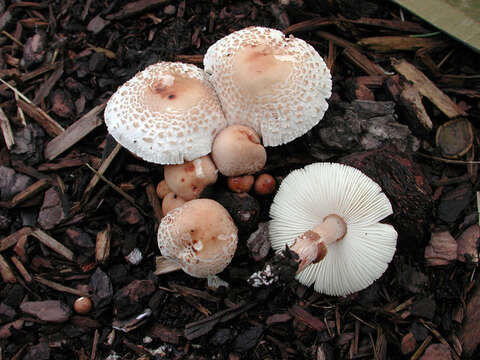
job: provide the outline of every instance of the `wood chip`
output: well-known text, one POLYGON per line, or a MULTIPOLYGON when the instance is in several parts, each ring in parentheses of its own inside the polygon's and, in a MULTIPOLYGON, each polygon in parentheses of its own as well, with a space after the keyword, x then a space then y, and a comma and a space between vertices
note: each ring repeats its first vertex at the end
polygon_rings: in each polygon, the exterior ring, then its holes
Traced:
POLYGON ((52 184, 51 183, 48 179, 40 179, 16 195, 14 196, 10 202, 11 207, 14 207, 22 203, 27 200, 32 198, 37 195, 52 184))
POLYGON ((289 313, 293 316, 294 316, 296 320, 301 322, 309 326, 317 331, 321 331, 326 329, 327 327, 324 322, 320 319, 314 316, 304 309, 298 305, 294 304, 289 310, 289 313))
POLYGON ((33 103, 29 103, 19 98, 17 101, 18 106, 29 116, 37 122, 51 137, 55 137, 65 132, 65 129, 44 111, 33 103))
POLYGON ((45 82, 41 85, 36 94, 32 102, 37 105, 39 105, 49 94, 52 89, 63 74, 63 63, 59 63, 57 68, 56 69, 45 82))
POLYGON ((4 282, 15 283, 17 282, 17 280, 9 265, 5 259, 1 254, 0 256, 0 275, 2 278, 4 282))
POLYGON ((105 229, 97 233, 96 239, 95 256, 97 263, 103 263, 108 260, 110 253, 111 227, 109 223, 105 229))
POLYGON ((32 233, 32 228, 28 227, 24 227, 19 230, 0 240, 0 252, 1 252, 13 246, 21 239, 28 236, 32 233))
POLYGON ((35 276, 34 279, 35 281, 51 288, 60 292, 70 293, 71 294, 79 296, 89 296, 88 292, 80 290, 65 286, 61 284, 46 279, 40 276, 35 276))
POLYGON ((103 123, 103 119, 98 116, 106 106, 106 102, 105 104, 98 105, 70 126, 60 135, 51 140, 45 147, 44 155, 46 159, 51 160, 75 144, 82 139, 93 130, 103 123))
POLYGON ((125 5, 121 10, 114 14, 108 15, 106 18, 109 20, 117 20, 125 18, 139 13, 160 5, 166 4, 169 0, 140 0, 138 1, 130 2, 125 5))
POLYGON ((424 48, 429 49, 442 47, 442 48, 447 46, 448 42, 442 39, 428 38, 418 38, 407 36, 382 36, 380 37, 370 37, 359 40, 357 44, 367 48, 372 51, 379 52, 411 51, 413 51, 424 48))
POLYGON ((12 130, 9 119, 8 118, 2 108, 0 106, 0 126, 4 140, 8 150, 10 150, 15 144, 15 142, 12 130))
POLYGON ((12 263, 16 266, 17 269, 20 273, 27 283, 29 283, 32 281, 32 277, 31 276, 23 264, 18 257, 14 256, 12 256, 11 259, 12 263))
POLYGON ((385 74, 382 68, 381 68, 372 61, 365 55, 357 49, 353 47, 348 47, 344 49, 343 54, 356 65, 364 71, 369 75, 374 76, 384 76, 385 74))
POLYGON ((413 65, 403 59, 392 59, 391 62, 396 71, 405 77, 409 81, 413 83, 415 87, 421 94, 429 99, 441 111, 449 118, 453 118, 466 115, 464 111, 462 110, 444 93, 430 80, 419 70, 413 65))
POLYGON ((74 255, 72 251, 40 229, 38 228, 32 231, 31 235, 38 239, 43 244, 64 257, 72 262, 74 259, 74 255))

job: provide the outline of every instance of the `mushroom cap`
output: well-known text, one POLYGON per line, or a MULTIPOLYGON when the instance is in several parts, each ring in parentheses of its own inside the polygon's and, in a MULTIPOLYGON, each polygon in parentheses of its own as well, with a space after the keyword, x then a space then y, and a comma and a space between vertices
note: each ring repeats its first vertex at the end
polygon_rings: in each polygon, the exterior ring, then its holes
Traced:
POLYGON ((250 27, 235 32, 215 42, 207 51, 204 57, 204 68, 216 90, 227 120, 229 124, 241 124, 251 127, 261 135, 265 146, 277 146, 288 142, 304 134, 320 121, 328 107, 327 100, 331 94, 332 82, 330 73, 324 61, 314 48, 303 40, 291 36, 286 38, 281 31, 262 27, 250 27))
POLYGON ((158 231, 158 245, 162 255, 176 262, 181 266, 183 271, 192 276, 202 278, 219 273, 230 263, 236 249, 238 240, 237 229, 231 217, 225 208, 216 201, 209 199, 196 199, 187 202, 182 206, 167 213, 160 223, 158 231))
POLYGON ((391 204, 379 185, 359 170, 342 164, 330 163, 316 163, 294 171, 283 180, 270 208, 270 217, 269 236, 273 249, 278 252, 291 245, 298 236, 322 222, 327 215, 334 214, 342 217, 348 227, 344 238, 328 246, 327 256, 319 262, 308 266, 297 275, 297 280, 308 286, 314 283, 314 289, 319 292, 337 296, 343 296, 366 288, 384 273, 395 252, 396 247, 397 233, 391 225, 378 222, 393 213, 391 204))
POLYGON ((209 153, 214 138, 218 131, 227 125, 218 99, 212 86, 206 79, 204 71, 194 65, 172 62, 161 62, 149 66, 124 84, 113 94, 107 104, 104 115, 105 120, 108 130, 119 143, 133 153, 150 162, 164 164, 177 164, 200 157, 209 153))
POLYGON ((211 155, 216 166, 219 172, 225 176, 236 176, 253 174, 261 170, 265 165, 267 158, 266 150, 261 143, 260 137, 252 128, 242 125, 230 125, 220 131, 214 140, 212 147, 212 151, 211 155))

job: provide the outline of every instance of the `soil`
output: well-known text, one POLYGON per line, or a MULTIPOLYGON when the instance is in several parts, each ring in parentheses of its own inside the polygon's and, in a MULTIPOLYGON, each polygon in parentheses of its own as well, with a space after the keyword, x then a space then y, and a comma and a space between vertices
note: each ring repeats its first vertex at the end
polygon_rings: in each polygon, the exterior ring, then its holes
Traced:
POLYGON ((478 124, 480 120, 480 55, 390 2, 360 0, 146 1, 77 1, 13 2, 0 0, 0 76, 1 80, 0 207, 0 359, 476 359, 480 356, 478 263, 478 124), (202 66, 202 55, 217 40, 234 31, 253 25, 275 28, 308 41, 323 56, 333 75, 333 92, 325 118, 308 133, 288 144, 267 149, 267 163, 262 173, 273 175, 278 185, 290 171, 318 161, 342 162, 359 168, 380 184, 392 203, 394 214, 385 220, 399 231, 397 251, 385 274, 366 289, 345 297, 326 296, 291 280, 255 289, 247 281, 250 275, 276 259, 268 243, 269 208, 275 194, 231 193, 224 176, 201 195, 218 200, 230 211, 239 228, 240 244, 232 262, 219 276, 231 286, 210 290, 205 279, 193 278, 180 271, 156 275, 159 255, 155 233, 163 213, 154 189, 163 178, 163 166, 142 161, 115 143, 103 123, 103 107, 116 88, 148 65, 161 61, 183 61, 202 66), (436 129, 446 129, 445 123, 461 117, 463 124, 437 144, 436 129))

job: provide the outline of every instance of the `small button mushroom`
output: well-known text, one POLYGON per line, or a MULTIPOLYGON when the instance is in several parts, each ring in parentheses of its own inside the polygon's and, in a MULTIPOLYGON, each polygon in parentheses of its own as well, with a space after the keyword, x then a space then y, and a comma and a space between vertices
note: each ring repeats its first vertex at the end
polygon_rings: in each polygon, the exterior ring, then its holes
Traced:
POLYGON ((74 310, 79 314, 86 314, 91 310, 92 306, 92 301, 87 297, 80 297, 75 300, 75 301, 73 305, 74 310))
POLYGON ((252 129, 246 126, 240 125, 231 125, 221 131, 214 140, 212 148, 212 158, 220 173, 226 176, 236 176, 253 174, 263 169, 266 162, 266 152, 257 133, 252 129))
POLYGON ((271 194, 275 191, 276 183, 275 179, 272 175, 265 173, 260 175, 259 175, 255 181, 254 188, 254 190, 257 194, 262 195, 267 195, 271 194))
POLYGON ((237 193, 248 192, 249 192, 254 183, 254 177, 251 175, 244 175, 246 176, 241 176, 229 177, 227 180, 227 184, 230 190, 237 193))
POLYGON ((204 156, 194 160, 176 165, 168 165, 164 167, 164 175, 166 183, 169 189, 182 198, 188 201, 199 197, 205 187, 216 182, 218 175, 217 169, 209 156, 204 156))
POLYGON ((158 234, 158 246, 163 256, 178 263, 184 272, 194 277, 208 278, 209 284, 213 285, 217 274, 225 269, 232 259, 236 249, 238 240, 237 229, 231 217, 225 208, 215 201, 210 199, 197 199, 190 201, 166 214, 159 225, 158 234))
POLYGON ((163 199, 171 190, 169 189, 167 184, 165 180, 161 180, 157 185, 156 190, 157 196, 161 199, 163 199))
POLYGON ((172 210, 181 206, 185 204, 186 200, 178 196, 174 193, 170 192, 163 198, 162 203, 162 214, 166 214, 172 210))
POLYGON ((296 278, 303 284, 309 286, 313 284, 316 291, 337 296, 347 295, 363 289, 370 285, 384 273, 395 252, 396 247, 397 233, 391 225, 380 223, 381 220, 392 214, 392 206, 379 185, 356 168, 341 164, 329 163, 316 163, 290 173, 282 182, 270 208, 269 236, 273 249, 279 252, 285 249, 286 245, 299 256, 299 271, 296 278))
POLYGON ((147 161, 163 164, 180 164, 185 161, 190 161, 210 153, 213 140, 216 134, 227 125, 217 94, 207 79, 205 72, 194 65, 175 62, 161 62, 149 66, 122 85, 112 96, 108 102, 104 114, 105 122, 109 132, 115 139, 119 143, 134 154, 147 161))

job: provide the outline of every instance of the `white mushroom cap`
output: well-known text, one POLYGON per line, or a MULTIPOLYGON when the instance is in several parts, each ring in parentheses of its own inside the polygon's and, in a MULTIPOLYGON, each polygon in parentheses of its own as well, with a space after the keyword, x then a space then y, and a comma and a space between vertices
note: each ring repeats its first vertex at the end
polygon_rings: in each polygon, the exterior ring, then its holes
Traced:
POLYGON ((283 180, 271 206, 269 236, 273 249, 277 251, 285 250, 285 245, 291 245, 298 236, 311 229, 331 214, 336 214, 342 218, 347 228, 345 236, 329 246, 325 258, 317 263, 311 264, 297 274, 298 281, 308 286, 314 283, 314 289, 319 292, 337 296, 350 294, 366 288, 383 274, 392 258, 396 248, 397 231, 390 225, 378 222, 393 213, 391 204, 379 185, 357 169, 346 165, 331 163, 316 163, 294 171, 283 180))
POLYGON ((261 135, 265 146, 277 146, 288 142, 304 134, 320 121, 328 107, 327 100, 331 94, 332 83, 330 73, 324 61, 314 48, 304 41, 292 36, 286 38, 281 31, 262 27, 250 27, 235 32, 219 40, 210 47, 204 57, 204 68, 217 92, 228 123, 249 126, 261 135))
POLYGON ((216 201, 209 199, 196 199, 187 202, 182 206, 168 212, 161 221, 158 231, 158 245, 163 256, 176 262, 181 266, 183 271, 192 276, 203 278, 219 273, 230 263, 236 249, 238 240, 237 229, 231 217, 225 208, 216 201))
POLYGON ((161 62, 149 66, 124 84, 115 92, 107 104, 104 115, 108 130, 119 143, 133 153, 147 161, 163 164, 177 164, 209 154, 214 137, 227 124, 220 105, 214 90, 207 80, 204 71, 192 64, 161 62))

